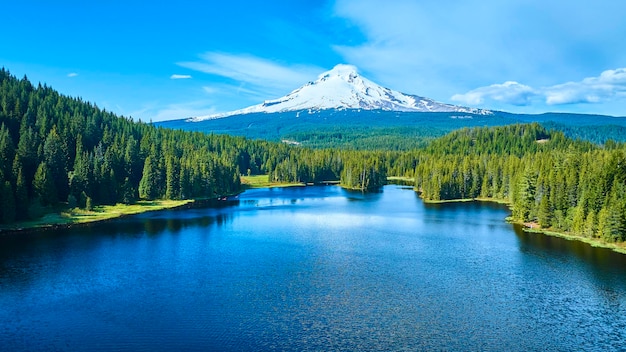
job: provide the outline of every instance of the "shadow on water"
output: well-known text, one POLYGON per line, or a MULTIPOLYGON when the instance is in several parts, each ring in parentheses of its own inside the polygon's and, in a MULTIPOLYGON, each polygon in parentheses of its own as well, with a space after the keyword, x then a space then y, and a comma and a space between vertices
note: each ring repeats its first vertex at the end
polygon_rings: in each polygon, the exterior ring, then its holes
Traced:
POLYGON ((524 231, 521 225, 516 224, 512 226, 519 241, 520 251, 527 254, 532 254, 542 257, 548 257, 575 258, 579 261, 586 264, 586 267, 593 272, 597 279, 600 279, 604 285, 613 285, 616 283, 609 278, 614 277, 623 277, 623 271, 626 266, 626 255, 614 251, 606 248, 595 247, 587 243, 543 234, 524 231))
POLYGON ((0 236, 0 284, 4 280, 11 280, 17 276, 24 282, 30 281, 25 275, 37 275, 38 271, 28 269, 31 259, 37 257, 46 257, 56 258, 66 255, 73 255, 74 251, 80 250, 87 251, 97 248, 107 241, 122 239, 133 240, 143 237, 155 239, 166 234, 176 235, 188 228, 197 227, 210 234, 210 227, 220 227, 233 221, 233 210, 240 204, 239 200, 232 201, 206 202, 201 206, 190 209, 165 210, 141 214, 113 220, 67 228, 51 229, 0 236), (16 268, 15 262, 20 262, 23 270, 16 271, 8 268, 16 268))
POLYGON ((235 201, 219 201, 202 208, 153 212, 84 227, 39 232, 22 236, 0 237, 0 346, 5 350, 161 350, 615 350, 624 347, 626 319, 626 256, 564 239, 523 232, 521 228, 505 223, 506 206, 486 203, 423 204, 414 191, 386 185, 384 193, 349 192, 337 187, 312 187, 277 190, 264 189, 247 191, 235 201))
POLYGON ((361 202, 359 201, 376 202, 382 197, 383 193, 382 189, 376 190, 365 191, 355 190, 350 190, 346 189, 346 199, 350 202, 361 202))
POLYGON ((434 203, 424 202, 424 206, 426 209, 430 209, 439 211, 443 210, 444 211, 460 211, 480 209, 497 210, 509 210, 509 207, 505 204, 498 203, 494 202, 487 202, 472 200, 468 201, 450 202, 434 203))

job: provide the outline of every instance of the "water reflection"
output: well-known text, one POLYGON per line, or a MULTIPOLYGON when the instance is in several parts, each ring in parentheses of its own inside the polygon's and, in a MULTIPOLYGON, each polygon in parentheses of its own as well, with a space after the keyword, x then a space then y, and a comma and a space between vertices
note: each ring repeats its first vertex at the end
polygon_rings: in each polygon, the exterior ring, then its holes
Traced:
POLYGON ((32 281, 39 275, 49 275, 49 272, 39 270, 36 265, 46 258, 55 262, 59 262, 78 253, 93 251, 104 246, 115 240, 132 241, 145 237, 153 239, 157 239, 165 234, 172 235, 179 234, 186 229, 197 228, 206 233, 210 232, 232 222, 235 215, 233 211, 239 204, 239 200, 233 201, 206 204, 202 207, 183 210, 169 210, 150 213, 94 224, 87 224, 67 229, 51 229, 22 233, 14 233, 0 237, 0 287, 6 282, 21 282, 25 284, 32 281))
POLYGON ((626 255, 618 253, 609 249, 594 247, 586 243, 553 236, 549 236, 539 233, 535 233, 524 231, 522 226, 515 224, 513 227, 516 235, 520 242, 520 250, 524 252, 530 252, 543 255, 572 255, 591 266, 600 267, 604 269, 616 268, 618 270, 623 270, 626 266, 626 255))
POLYGON ((382 194, 382 190, 375 190, 367 192, 363 192, 358 190, 346 190, 346 199, 351 202, 358 202, 362 201, 375 202, 381 198, 382 194))
POLYGON ((91 226, 0 238, 0 347, 10 351, 52 350, 508 350, 618 350, 626 344, 626 256, 574 242, 528 233, 503 221, 509 212, 505 206, 485 203, 423 204, 414 191, 387 185, 382 193, 349 192, 337 187, 249 190, 236 200, 215 202, 204 208, 149 213, 91 226))

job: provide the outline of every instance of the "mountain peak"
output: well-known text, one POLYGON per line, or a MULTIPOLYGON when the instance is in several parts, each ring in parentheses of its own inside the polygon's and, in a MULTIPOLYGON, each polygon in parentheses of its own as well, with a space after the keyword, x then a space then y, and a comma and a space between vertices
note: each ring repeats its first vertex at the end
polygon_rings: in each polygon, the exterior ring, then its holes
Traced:
POLYGON ((333 76, 346 77, 354 76, 358 76, 358 70, 356 66, 345 64, 338 64, 332 69, 318 76, 319 79, 321 79, 333 76))
POLYGON ((357 68, 353 65, 339 64, 330 70, 319 75, 317 80, 308 83, 283 97, 273 100, 268 100, 260 104, 232 112, 201 117, 192 118, 191 121, 198 121, 252 113, 272 113, 303 110, 316 111, 330 109, 336 109, 340 110, 351 109, 398 111, 409 112, 453 112, 483 114, 492 114, 487 110, 463 107, 437 102, 431 99, 402 93, 381 86, 359 75, 357 68))

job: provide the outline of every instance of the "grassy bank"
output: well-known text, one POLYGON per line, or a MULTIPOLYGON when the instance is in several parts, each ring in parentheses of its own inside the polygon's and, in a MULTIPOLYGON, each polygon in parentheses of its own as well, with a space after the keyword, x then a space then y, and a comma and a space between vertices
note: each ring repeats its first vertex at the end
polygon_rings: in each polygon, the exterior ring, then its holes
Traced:
POLYGON ((409 185, 413 185, 415 182, 415 178, 413 177, 399 176, 388 176, 387 179, 388 183, 392 184, 399 183, 409 185))
POLYGON ((594 247, 611 249, 612 250, 619 253, 626 254, 626 243, 622 242, 616 243, 609 243, 598 238, 592 238, 586 237, 571 233, 560 231, 556 231, 550 228, 546 229, 538 228, 531 228, 520 222, 510 221, 510 222, 524 226, 524 232, 543 234, 545 235, 563 238, 568 240, 584 242, 594 247))
POLYGON ((91 211, 77 208, 71 209, 56 209, 56 211, 51 212, 38 219, 29 221, 19 222, 0 227, 0 231, 16 231, 32 229, 55 227, 65 227, 77 224, 83 224, 107 220, 151 211, 155 211, 180 207, 193 202, 193 200, 155 200, 153 201, 140 201, 134 204, 127 205, 123 204, 97 206, 91 211))
POLYGON ((269 181, 269 175, 255 175, 251 176, 241 176, 241 183, 244 188, 261 188, 282 187, 305 186, 305 183, 294 183, 272 182, 269 181))
POLYGON ((423 202, 427 204, 438 204, 453 203, 457 203, 470 202, 477 201, 476 199, 472 198, 467 198, 451 200, 431 200, 422 198, 423 202))
MULTIPOLYGON (((134 204, 122 204, 97 206, 92 210, 88 210, 76 208, 69 208, 61 206, 44 210, 46 214, 39 218, 34 220, 24 221, 0 226, 0 233, 60 227, 68 227, 74 225, 98 222, 141 213, 177 208, 193 203, 195 200, 153 200, 151 201, 139 201, 134 204)), ((292 186, 302 186, 305 184, 299 183, 285 183, 269 182, 269 178, 266 174, 256 176, 247 176, 241 177, 243 188, 285 187, 292 186)))

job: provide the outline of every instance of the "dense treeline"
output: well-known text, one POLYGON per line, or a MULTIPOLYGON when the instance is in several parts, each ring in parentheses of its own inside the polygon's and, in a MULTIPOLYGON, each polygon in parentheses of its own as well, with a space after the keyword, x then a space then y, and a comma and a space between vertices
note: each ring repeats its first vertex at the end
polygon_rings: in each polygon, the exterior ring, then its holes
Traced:
POLYGON ((626 142, 626 126, 613 124, 599 125, 583 125, 585 126, 568 125, 563 123, 549 122, 543 122, 542 124, 546 129, 562 131, 568 138, 584 140, 600 145, 604 144, 609 141, 626 142))
POLYGON ((50 207, 66 201, 70 207, 79 206, 89 208, 97 204, 131 203, 138 199, 210 197, 239 191, 240 186, 238 165, 235 161, 239 156, 233 148, 223 148, 234 141, 231 137, 184 133, 155 128, 146 123, 137 123, 114 115, 81 100, 63 96, 47 86, 33 86, 27 79, 17 80, 3 69, 0 73, 0 179, 4 191, 0 195, 0 220, 6 222, 36 217, 50 207))
POLYGON ((345 165, 356 174, 365 175, 357 181, 351 179, 352 172, 347 172, 345 186, 352 188, 369 189, 382 186, 386 173, 378 160, 363 158, 359 153, 321 150, 315 151, 262 141, 252 141, 237 137, 170 130, 120 117, 79 99, 64 96, 44 85, 33 86, 25 77, 19 81, 3 68, 0 72, 0 199, 0 224, 37 217, 59 205, 88 208, 101 204, 132 203, 139 199, 181 199, 215 197, 240 191, 240 174, 270 174, 275 181, 313 182, 341 179, 345 165), (359 166, 367 171, 356 170, 359 166))
MULTIPOLYGON (((427 147, 410 151, 364 151, 329 149, 310 149, 278 143, 236 137, 166 129, 116 116, 80 99, 63 96, 45 85, 35 87, 25 78, 18 80, 2 68, 0 75, 0 222, 5 223, 37 217, 57 206, 90 208, 99 204, 132 203, 139 199, 180 199, 216 197, 241 191, 240 174, 268 174, 272 181, 316 183, 339 180, 344 187, 362 190, 376 189, 385 183, 387 174, 412 177, 423 198, 436 201, 469 198, 503 199, 512 205, 512 215, 515 220, 611 241, 626 241, 626 146, 609 140, 602 146, 565 137, 562 132, 549 131, 537 124, 515 125, 486 128, 460 129, 429 143, 427 147)), ((376 143, 384 143, 385 136, 376 136, 376 143)))
POLYGON ((443 129, 428 126, 400 127, 370 127, 343 125, 345 126, 334 126, 330 127, 322 126, 316 130, 288 133, 283 136, 282 140, 292 141, 309 148, 324 149, 341 149, 381 151, 387 151, 391 150, 404 151, 426 147, 430 141, 451 131, 443 129))
POLYGON ((436 141, 423 151, 412 154, 416 166, 411 173, 408 165, 404 172, 415 176, 416 186, 426 200, 447 200, 469 198, 489 198, 508 201, 512 206, 512 217, 517 221, 530 222, 547 228, 599 238, 609 242, 626 241, 626 146, 608 141, 604 147, 597 147, 587 142, 575 141, 565 138, 561 132, 549 132, 537 124, 478 129, 465 129, 454 132, 436 141))

